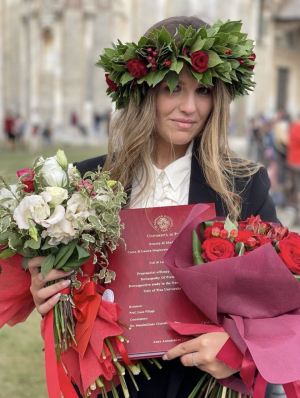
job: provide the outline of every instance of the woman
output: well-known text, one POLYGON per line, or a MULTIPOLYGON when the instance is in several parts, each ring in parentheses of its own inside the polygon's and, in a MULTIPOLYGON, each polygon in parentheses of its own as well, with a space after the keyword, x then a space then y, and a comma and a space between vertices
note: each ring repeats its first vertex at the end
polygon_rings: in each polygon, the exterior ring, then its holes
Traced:
MULTIPOLYGON (((224 62, 212 49, 212 32, 204 22, 194 17, 173 17, 154 25, 160 48, 156 50, 153 43, 143 39, 136 50, 143 58, 132 58, 126 61, 126 67, 122 64, 117 65, 118 70, 112 70, 113 63, 108 57, 114 53, 106 54, 99 63, 110 74, 105 77, 109 86, 108 92, 117 103, 117 108, 123 108, 113 118, 110 135, 108 155, 80 162, 77 167, 81 173, 95 169, 99 165, 110 171, 113 179, 117 179, 127 188, 128 196, 127 207, 131 208, 215 202, 218 217, 229 215, 235 219, 260 214, 263 220, 277 222, 274 205, 268 193, 270 185, 266 170, 250 162, 238 159, 228 147, 227 138, 229 119, 229 104, 235 95, 243 94, 253 86, 251 78, 255 58, 251 44, 245 54, 237 53, 239 61, 230 55, 233 50, 224 48, 227 33, 233 28, 233 32, 239 31, 239 23, 220 25, 225 33, 215 37, 224 44, 220 50, 224 57, 224 62), (174 36, 178 27, 181 36, 193 37, 200 27, 206 43, 201 42, 201 38, 190 47, 187 40, 183 47, 181 37, 176 37, 173 43, 170 38, 174 36), (236 77, 231 82, 228 74, 231 64, 238 68, 237 63, 246 66, 233 73, 236 77), (209 64, 219 68, 209 70, 209 64), (165 77, 158 73, 161 68, 165 77), (144 82, 151 76, 152 81, 144 82), (201 47, 208 50, 196 50, 201 47), (155 79, 158 84, 153 87, 155 79), (126 79, 132 83, 127 84, 126 79)), ((151 369, 151 383, 145 381, 141 375, 137 379, 141 391, 136 392, 129 379, 130 397, 187 397, 199 379, 199 368, 218 378, 225 378, 236 372, 214 357, 228 338, 227 333, 208 333, 173 348, 164 355, 164 365, 162 370, 151 369)), ((52 270, 43 281, 39 272, 41 258, 35 258, 28 263, 33 278, 31 290, 38 310, 44 316, 59 300, 59 291, 66 285, 67 280, 44 288, 46 282, 64 277, 64 272, 52 270)), ((239 39, 233 34, 231 39, 236 45, 239 39)), ((125 48, 121 48, 119 56, 124 56, 125 48)), ((145 35, 150 38, 153 27, 145 35)), ((125 56, 132 54, 131 48, 125 56)), ((219 30, 213 27, 216 34, 219 30)))

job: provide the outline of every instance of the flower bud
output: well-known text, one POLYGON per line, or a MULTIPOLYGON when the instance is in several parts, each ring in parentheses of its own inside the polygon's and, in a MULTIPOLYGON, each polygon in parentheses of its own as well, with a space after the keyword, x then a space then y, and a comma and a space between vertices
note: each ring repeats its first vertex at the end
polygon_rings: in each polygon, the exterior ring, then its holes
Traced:
POLYGON ((226 229, 222 229, 220 232, 220 236, 222 239, 226 239, 228 236, 228 231, 226 229))
POLYGON ((238 230, 236 229, 232 229, 230 233, 230 236, 234 238, 238 236, 238 230))
POLYGON ((251 248, 255 246, 256 244, 256 239, 252 237, 248 238, 246 242, 247 246, 251 247, 251 248))
POLYGON ((212 234, 212 236, 217 237, 221 236, 220 235, 220 228, 216 227, 213 227, 211 232, 212 234))
POLYGON ((62 168, 63 170, 67 171, 68 169, 68 164, 67 159, 63 150, 58 150, 56 155, 56 159, 59 164, 62 168))
POLYGON ((30 226, 29 231, 29 235, 36 241, 38 241, 38 232, 35 226, 30 226))

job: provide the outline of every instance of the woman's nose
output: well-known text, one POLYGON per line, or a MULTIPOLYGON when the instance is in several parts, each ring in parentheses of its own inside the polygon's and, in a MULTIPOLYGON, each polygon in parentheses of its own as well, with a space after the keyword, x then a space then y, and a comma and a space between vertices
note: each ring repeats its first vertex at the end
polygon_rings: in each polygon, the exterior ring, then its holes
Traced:
POLYGON ((178 105, 179 110, 185 113, 190 114, 194 113, 196 109, 196 105, 195 101, 194 92, 190 93, 188 92, 184 92, 184 90, 183 89, 183 93, 180 99, 179 106, 178 105))

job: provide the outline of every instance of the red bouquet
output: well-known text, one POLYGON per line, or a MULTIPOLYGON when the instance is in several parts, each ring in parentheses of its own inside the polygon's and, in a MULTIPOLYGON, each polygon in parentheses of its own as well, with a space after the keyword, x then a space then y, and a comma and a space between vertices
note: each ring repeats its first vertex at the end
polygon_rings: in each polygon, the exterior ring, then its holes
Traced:
MULTIPOLYGON (((261 221, 259 216, 252 216, 245 221, 233 223, 228 219, 224 221, 210 221, 216 216, 210 205, 200 204, 194 207, 176 239, 170 247, 164 259, 168 267, 189 299, 216 325, 222 328, 230 337, 218 354, 217 358, 239 372, 240 377, 233 376, 217 381, 222 385, 246 395, 252 395, 257 398, 264 396, 267 383, 282 384, 288 397, 300 397, 300 359, 299 355, 300 341, 300 286, 298 282, 300 278, 300 236, 284 227, 272 223, 261 221)), ((169 322, 172 328, 181 334, 188 335, 209 332, 200 325, 169 322)), ((216 385, 212 379, 209 385, 216 385)))

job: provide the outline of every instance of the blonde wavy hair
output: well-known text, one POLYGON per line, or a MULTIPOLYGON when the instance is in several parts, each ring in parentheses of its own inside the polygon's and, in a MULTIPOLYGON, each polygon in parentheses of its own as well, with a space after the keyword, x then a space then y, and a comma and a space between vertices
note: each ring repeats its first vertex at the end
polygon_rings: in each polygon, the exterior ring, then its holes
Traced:
MULTIPOLYGON (((141 183, 142 179, 145 183, 138 195, 133 200, 135 202, 146 194, 151 185, 151 177, 152 163, 155 156, 156 89, 150 88, 146 96, 139 106, 133 98, 130 102, 128 108, 117 111, 113 116, 110 128, 108 152, 103 170, 110 170, 112 178, 118 180, 129 189, 133 181, 141 183), (142 172, 142 176, 138 180, 138 171, 142 172)), ((248 178, 257 172, 260 166, 253 164, 253 162, 239 159, 234 152, 229 149, 228 142, 228 135, 230 115, 229 110, 231 95, 226 85, 219 79, 215 79, 213 94, 213 108, 205 124, 199 133, 198 147, 196 148, 198 160, 203 171, 206 181, 211 188, 219 194, 226 208, 225 210, 232 219, 238 219, 241 213, 242 203, 241 192, 237 192, 235 178, 248 178)), ((172 17, 153 26, 159 30, 163 25, 173 36, 179 23, 186 27, 190 25, 197 29, 206 23, 195 17, 172 17)), ((146 34, 152 30, 152 27, 146 34)))

